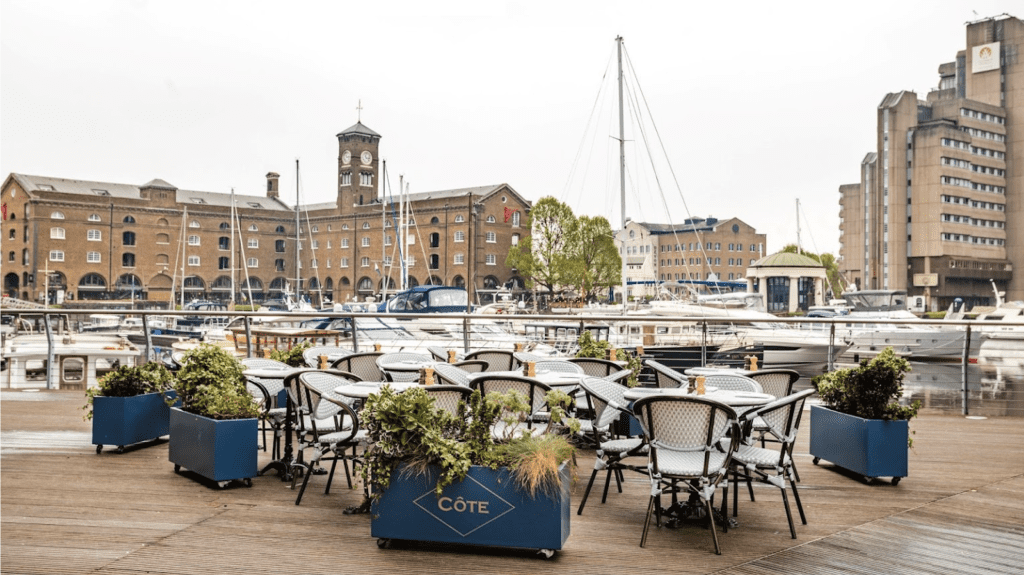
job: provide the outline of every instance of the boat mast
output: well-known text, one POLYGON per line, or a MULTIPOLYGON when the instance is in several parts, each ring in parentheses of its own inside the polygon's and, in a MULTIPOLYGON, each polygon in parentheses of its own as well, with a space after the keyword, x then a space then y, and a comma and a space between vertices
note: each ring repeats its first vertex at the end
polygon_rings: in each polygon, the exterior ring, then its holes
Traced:
MULTIPOLYGON (((386 242, 387 232, 386 217, 387 203, 384 201, 385 197, 385 182, 387 181, 386 160, 382 160, 382 174, 383 178, 380 180, 381 190, 382 222, 381 263, 383 266, 386 255, 386 242)), ((381 276, 381 300, 386 302, 387 296, 387 285, 383 273, 381 276)), ((396 231, 396 240, 397 238, 397 229, 396 231)))
POLYGON ((799 197, 796 200, 796 240, 797 254, 802 254, 801 248, 800 235, 800 206, 799 197))
POLYGON ((296 234, 295 263, 296 262, 296 287, 295 295, 297 304, 301 294, 301 261, 300 257, 301 247, 301 230, 299 206, 300 202, 299 177, 299 159, 296 159, 296 197, 295 212, 296 234))
POLYGON ((231 232, 230 234, 231 238, 230 247, 231 252, 230 257, 231 279, 229 310, 234 310, 236 289, 236 265, 235 256, 236 258, 235 234, 234 230, 236 213, 235 206, 234 189, 232 186, 231 191, 230 217, 231 219, 230 228, 231 232))
POLYGON ((627 302, 627 262, 625 245, 626 241, 626 210, 625 183, 625 146, 624 123, 623 88, 622 45, 623 38, 617 35, 618 81, 619 115, 619 140, 620 162, 620 207, 621 215, 622 245, 623 249, 621 274, 622 288, 623 314, 625 313, 627 302))
POLYGON ((187 239, 185 235, 187 231, 187 205, 183 209, 183 215, 181 237, 182 239, 181 244, 182 258, 181 265, 182 285, 180 297, 182 310, 184 310, 185 306, 185 268, 187 257, 187 239))

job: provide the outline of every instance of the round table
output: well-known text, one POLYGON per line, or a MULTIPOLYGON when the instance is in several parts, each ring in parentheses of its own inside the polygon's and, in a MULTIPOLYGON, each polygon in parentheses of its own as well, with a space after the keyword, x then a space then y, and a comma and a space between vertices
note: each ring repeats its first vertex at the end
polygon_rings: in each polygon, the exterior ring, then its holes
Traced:
POLYGON ((333 390, 335 394, 357 399, 365 399, 370 395, 379 391, 383 386, 388 385, 399 392, 419 385, 415 382, 364 382, 355 382, 337 387, 333 390))
POLYGON ((643 397, 648 397, 653 395, 670 396, 701 397, 719 402, 732 407, 758 407, 766 405, 777 398, 768 394, 742 391, 724 390, 717 389, 712 387, 702 396, 689 393, 684 388, 652 388, 640 387, 630 389, 624 392, 624 399, 634 401, 643 397))
MULTIPOLYGON (((541 382, 551 387, 571 387, 578 386, 586 376, 583 372, 578 374, 545 370, 538 370, 534 376, 530 376, 530 378, 541 382)), ((476 379, 483 377, 494 376, 505 376, 526 377, 521 369, 511 371, 489 372, 482 372, 472 373, 468 375, 471 382, 476 379)))
POLYGON ((428 360, 409 360, 386 362, 378 362, 378 367, 383 371, 391 374, 398 381, 418 381, 420 370, 425 367, 430 367, 439 362, 432 359, 428 360))

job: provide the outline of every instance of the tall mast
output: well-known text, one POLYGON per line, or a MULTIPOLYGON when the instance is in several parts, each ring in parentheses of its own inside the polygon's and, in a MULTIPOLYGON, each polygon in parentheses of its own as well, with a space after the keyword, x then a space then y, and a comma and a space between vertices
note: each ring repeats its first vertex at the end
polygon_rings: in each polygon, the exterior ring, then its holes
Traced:
POLYGON ((230 223, 231 237, 230 248, 231 252, 230 256, 231 282, 229 309, 234 310, 236 287, 236 268, 235 253, 236 249, 235 242, 235 223, 236 211, 234 195, 234 187, 231 188, 230 223))
POLYGON ((296 266, 296 283, 295 288, 296 304, 301 296, 301 235, 300 210, 299 206, 300 202, 299 177, 299 160, 296 158, 296 202, 295 207, 296 239, 295 258, 296 266))
POLYGON ((797 253, 802 254, 801 248, 800 235, 800 211, 799 198, 796 198, 796 221, 797 225, 796 227, 797 239, 796 243, 797 247, 797 253))
MULTIPOLYGON (((382 225, 381 262, 383 266, 386 256, 386 239, 387 235, 386 216, 387 204, 385 200, 386 164, 386 160, 382 160, 382 177, 379 181, 381 186, 382 225)), ((381 300, 385 302, 387 295, 387 286, 383 272, 381 278, 381 300)), ((397 238, 397 228, 396 230, 396 240, 397 238)))
POLYGON ((619 113, 619 140, 620 162, 620 199, 622 242, 622 266, 621 270, 623 313, 625 313, 628 293, 627 288, 627 268, 626 231, 626 205, 625 182, 625 145, 624 122, 623 87, 622 44, 623 38, 617 35, 618 83, 619 113))
POLYGON ((185 206, 183 210, 182 233, 181 232, 182 242, 182 259, 181 263, 182 287, 180 296, 182 309, 185 308, 185 268, 187 257, 187 239, 185 235, 188 229, 187 226, 187 206, 185 206))

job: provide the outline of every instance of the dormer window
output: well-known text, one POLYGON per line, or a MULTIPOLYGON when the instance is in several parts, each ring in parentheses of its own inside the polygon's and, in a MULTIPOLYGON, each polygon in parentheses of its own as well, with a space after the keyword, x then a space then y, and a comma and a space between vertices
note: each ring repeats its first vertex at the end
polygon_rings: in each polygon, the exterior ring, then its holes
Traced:
POLYGON ((263 208, 262 204, 261 204, 257 202, 248 202, 248 205, 253 208, 257 209, 261 209, 263 208))
POLYGON ((52 185, 46 184, 40 184, 37 186, 40 191, 54 191, 55 189, 52 185))
POLYGON ((191 202, 195 204, 205 204, 206 202, 204 199, 200 198, 192 197, 194 198, 190 198, 191 202))
POLYGON ((100 189, 92 189, 93 193, 99 196, 110 196, 110 194, 108 190, 100 189))

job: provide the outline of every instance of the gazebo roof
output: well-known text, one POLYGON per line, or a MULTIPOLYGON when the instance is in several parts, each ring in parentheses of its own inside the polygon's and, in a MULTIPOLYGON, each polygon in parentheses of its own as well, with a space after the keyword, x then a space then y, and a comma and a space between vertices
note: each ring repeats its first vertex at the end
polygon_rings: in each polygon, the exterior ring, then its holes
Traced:
POLYGON ((756 268, 773 267, 802 267, 823 268, 824 266, 817 261, 805 255, 787 252, 779 252, 760 259, 755 262, 752 267, 756 268))

